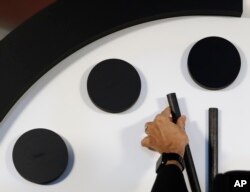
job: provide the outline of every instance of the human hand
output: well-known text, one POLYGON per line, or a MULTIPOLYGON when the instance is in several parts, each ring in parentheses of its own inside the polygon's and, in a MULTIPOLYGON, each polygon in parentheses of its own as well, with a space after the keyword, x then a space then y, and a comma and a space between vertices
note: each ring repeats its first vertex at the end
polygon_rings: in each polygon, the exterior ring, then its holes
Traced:
POLYGON ((183 157, 185 152, 185 148, 188 143, 188 137, 184 129, 186 118, 185 116, 182 116, 178 119, 176 124, 172 122, 171 114, 171 110, 168 106, 166 109, 156 116, 153 122, 149 122, 145 124, 145 131, 147 135, 141 142, 142 146, 146 147, 153 150, 157 151, 160 153, 176 153, 183 157))

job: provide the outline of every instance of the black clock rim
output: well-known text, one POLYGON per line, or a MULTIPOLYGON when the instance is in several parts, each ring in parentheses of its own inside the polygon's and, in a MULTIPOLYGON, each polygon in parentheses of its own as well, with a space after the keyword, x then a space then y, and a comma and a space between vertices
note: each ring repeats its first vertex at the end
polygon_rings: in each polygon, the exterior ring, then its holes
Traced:
POLYGON ((152 3, 152 1, 146 1, 141 4, 139 0, 132 3, 124 4, 125 1, 114 1, 114 3, 101 3, 105 1, 99 1, 102 5, 99 10, 97 5, 98 1, 89 1, 89 5, 79 1, 65 1, 61 0, 53 4, 32 17, 22 24, 0 41, 0 70, 3 75, 0 75, 0 86, 4 91, 1 96, 0 105, 0 120, 1 122, 8 112, 16 102, 37 80, 58 63, 76 51, 94 41, 111 33, 138 24, 164 18, 168 18, 180 16, 201 15, 232 16, 240 17, 243 10, 243 0, 219 0, 215 1, 207 0, 202 1, 198 0, 191 4, 185 0, 167 1, 159 1, 152 3), (89 19, 85 15, 92 16, 89 24, 89 19), (21 68, 25 69, 29 68, 29 70, 20 71, 21 68))

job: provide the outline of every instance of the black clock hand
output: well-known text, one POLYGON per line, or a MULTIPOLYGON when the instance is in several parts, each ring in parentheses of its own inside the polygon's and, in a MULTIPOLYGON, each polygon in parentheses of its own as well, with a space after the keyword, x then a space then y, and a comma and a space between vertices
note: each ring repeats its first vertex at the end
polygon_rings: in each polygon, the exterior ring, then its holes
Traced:
MULTIPOLYGON (((188 176, 192 192, 201 192, 201 190, 195 167, 192 156, 191 151, 189 145, 187 145, 185 151, 184 160, 188 176)), ((173 122, 176 123, 178 118, 182 115, 181 114, 176 96, 175 92, 170 94, 168 94, 167 97, 171 111, 173 122)))

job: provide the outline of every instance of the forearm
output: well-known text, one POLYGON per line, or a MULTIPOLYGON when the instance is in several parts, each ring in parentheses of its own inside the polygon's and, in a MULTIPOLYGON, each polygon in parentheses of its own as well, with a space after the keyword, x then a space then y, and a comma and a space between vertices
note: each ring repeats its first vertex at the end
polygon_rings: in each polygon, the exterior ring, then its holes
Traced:
POLYGON ((151 192, 186 192, 188 191, 186 185, 181 169, 178 167, 178 163, 174 162, 171 163, 167 165, 163 168, 162 168, 158 174, 151 192))

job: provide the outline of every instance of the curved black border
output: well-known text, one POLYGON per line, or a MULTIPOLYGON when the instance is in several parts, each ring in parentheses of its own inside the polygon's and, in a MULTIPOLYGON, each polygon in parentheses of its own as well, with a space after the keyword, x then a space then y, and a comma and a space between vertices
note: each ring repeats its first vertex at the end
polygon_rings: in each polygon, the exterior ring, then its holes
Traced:
POLYGON ((61 0, 45 9, 34 16, 4 38, 0 43, 0 84, 1 88, 0 107, 0 122, 15 103, 29 88, 33 84, 51 68, 68 56, 84 46, 106 35, 121 29, 137 24, 158 19, 180 16, 197 15, 237 16, 241 16, 242 12, 242 0, 153 0, 105 0, 89 0, 82 2, 66 0, 61 0))

